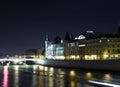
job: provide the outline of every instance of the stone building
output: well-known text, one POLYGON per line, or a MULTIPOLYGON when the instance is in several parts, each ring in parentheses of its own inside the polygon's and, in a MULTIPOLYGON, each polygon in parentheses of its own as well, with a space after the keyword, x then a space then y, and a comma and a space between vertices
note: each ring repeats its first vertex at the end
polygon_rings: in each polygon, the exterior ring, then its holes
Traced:
POLYGON ((65 60, 63 59, 70 60, 100 60, 104 60, 108 59, 106 60, 113 59, 120 59, 120 35, 118 34, 105 34, 95 33, 92 31, 88 31, 84 33, 83 33, 77 37, 74 38, 76 39, 71 39, 70 35, 67 32, 65 37, 64 40, 62 40, 59 38, 60 39, 55 41, 59 41, 55 43, 48 40, 48 38, 46 38, 45 45, 45 50, 46 58, 53 59, 58 59, 65 60))

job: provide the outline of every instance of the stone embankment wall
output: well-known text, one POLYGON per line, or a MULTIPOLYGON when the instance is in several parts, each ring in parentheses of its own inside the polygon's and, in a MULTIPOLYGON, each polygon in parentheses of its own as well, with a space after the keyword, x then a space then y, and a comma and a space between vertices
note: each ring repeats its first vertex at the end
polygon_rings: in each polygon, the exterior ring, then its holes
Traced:
POLYGON ((54 60, 44 59, 44 61, 43 59, 44 63, 39 63, 40 65, 51 66, 59 67, 72 68, 87 69, 102 70, 107 70, 116 71, 120 71, 120 60, 82 60, 78 61, 72 60, 54 60))

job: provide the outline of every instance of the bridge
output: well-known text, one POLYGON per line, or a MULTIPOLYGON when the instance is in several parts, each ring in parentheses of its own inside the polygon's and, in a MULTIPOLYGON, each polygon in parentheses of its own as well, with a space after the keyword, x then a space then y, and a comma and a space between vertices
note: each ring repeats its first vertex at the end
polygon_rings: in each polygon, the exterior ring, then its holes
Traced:
POLYGON ((0 63, 1 65, 12 64, 43 64, 44 62, 45 61, 39 58, 0 58, 0 63))

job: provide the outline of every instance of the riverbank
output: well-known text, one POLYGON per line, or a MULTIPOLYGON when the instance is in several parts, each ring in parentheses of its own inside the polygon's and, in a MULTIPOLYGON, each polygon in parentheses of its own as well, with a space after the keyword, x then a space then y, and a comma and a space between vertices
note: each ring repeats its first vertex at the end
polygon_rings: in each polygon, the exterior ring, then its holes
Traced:
POLYGON ((38 64, 46 66, 62 67, 67 68, 74 68, 85 69, 100 70, 117 71, 120 71, 120 67, 119 69, 120 65, 120 60, 77 60, 79 61, 73 60, 54 60, 46 59, 42 59, 40 63, 39 61, 38 64))

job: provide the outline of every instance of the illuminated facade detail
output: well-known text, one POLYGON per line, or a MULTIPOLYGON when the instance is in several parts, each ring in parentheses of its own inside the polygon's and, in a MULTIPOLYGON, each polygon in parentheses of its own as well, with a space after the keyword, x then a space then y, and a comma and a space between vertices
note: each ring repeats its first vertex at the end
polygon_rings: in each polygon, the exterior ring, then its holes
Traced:
POLYGON ((75 42, 71 43, 69 43, 66 41, 61 40, 61 42, 56 44, 51 42, 47 40, 45 42, 45 57, 49 59, 53 59, 64 60, 66 59, 67 60, 73 59, 71 60, 79 60, 78 45, 77 41, 75 44, 75 42))
POLYGON ((45 54, 46 58, 51 59, 64 59, 64 55, 63 57, 64 53, 62 52, 64 52, 63 48, 63 44, 62 43, 60 44, 52 44, 50 41, 46 40, 45 43, 45 54))
MULTIPOLYGON (((80 39, 74 39, 74 41, 69 42, 62 40, 61 43, 58 43, 56 44, 49 41, 45 41, 46 58, 53 59, 60 59, 65 60, 63 59, 70 60, 105 60, 116 59, 120 59, 120 37, 111 36, 101 35, 95 36, 97 35, 92 35, 95 34, 91 32, 90 34, 93 34, 91 35, 86 36, 91 38, 80 39)), ((80 34, 79 38, 82 36, 80 34)), ((85 38, 85 35, 84 36, 85 38)))
MULTIPOLYGON (((119 43, 120 45, 120 38, 119 37, 117 38, 118 37, 113 37, 109 38, 109 40, 109 42, 107 37, 105 37, 103 38, 99 38, 87 40, 85 43, 86 43, 85 51, 85 55, 87 55, 87 58, 91 60, 99 60, 114 59, 120 59, 120 51, 119 53, 120 48, 116 46, 118 46, 119 43), (100 40, 100 44, 99 42, 100 40)), ((85 57, 86 59, 86 56, 85 57)))
POLYGON ((80 44, 82 45, 79 45, 79 47, 83 47, 87 45, 84 44, 80 44))
POLYGON ((77 55, 78 51, 76 49, 78 48, 74 46, 76 45, 72 45, 75 44, 75 43, 72 44, 72 43, 68 45, 69 44, 64 43, 56 44, 49 44, 49 43, 48 41, 49 46, 46 48, 46 52, 45 55, 46 53, 46 58, 51 59, 62 59, 62 60, 66 59, 70 60, 68 59, 75 59, 73 60, 78 59, 79 59, 78 57, 78 53, 77 55), (75 53, 75 51, 76 51, 76 52, 75 53))
POLYGON ((85 36, 83 35, 81 35, 77 38, 80 40, 81 39, 85 39, 85 36))

